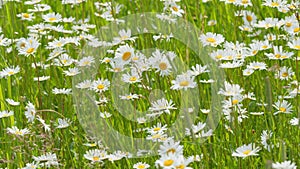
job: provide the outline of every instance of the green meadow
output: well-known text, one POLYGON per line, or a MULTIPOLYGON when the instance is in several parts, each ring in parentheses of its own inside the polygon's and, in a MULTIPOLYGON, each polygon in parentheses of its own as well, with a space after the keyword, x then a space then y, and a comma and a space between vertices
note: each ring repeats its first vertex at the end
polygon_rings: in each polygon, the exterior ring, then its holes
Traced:
POLYGON ((79 169, 85 168, 128 169, 160 168, 165 169, 198 169, 207 168, 242 169, 258 168, 295 169, 300 166, 300 36, 300 3, 295 0, 122 0, 115 1, 75 0, 1 0, 0 8, 0 168, 14 169, 53 168, 79 169))

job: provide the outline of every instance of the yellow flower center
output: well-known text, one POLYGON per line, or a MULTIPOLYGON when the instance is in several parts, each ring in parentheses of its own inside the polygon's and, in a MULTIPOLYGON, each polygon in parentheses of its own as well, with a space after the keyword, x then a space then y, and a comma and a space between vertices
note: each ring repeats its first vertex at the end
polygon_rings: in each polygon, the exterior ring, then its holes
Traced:
POLYGON ((287 71, 286 73, 285 71, 283 74, 282 72, 282 77, 287 77, 288 75, 287 71))
POLYGON ((176 6, 173 6, 172 9, 176 12, 180 11, 179 10, 176 6))
POLYGON ((285 25, 288 27, 291 27, 292 25, 292 23, 291 22, 287 22, 285 25))
POLYGON ((189 82, 187 81, 181 81, 179 85, 182 86, 188 86, 189 84, 189 82))
POLYGON ((114 68, 114 72, 120 72, 121 70, 121 68, 114 68))
POLYGON ((218 55, 217 54, 216 59, 220 59, 224 56, 221 55, 218 55))
POLYGON ((93 161, 99 161, 101 159, 97 156, 94 156, 93 159, 93 161))
POLYGON ((247 14, 246 19, 249 23, 250 22, 253 20, 252 16, 248 15, 247 14))
POLYGON ((56 18, 52 17, 48 19, 50 20, 48 21, 52 22, 56 20, 56 18))
POLYGON ((257 52, 259 51, 256 50, 252 51, 252 55, 253 53, 254 55, 258 53, 257 52))
POLYGON ((186 167, 182 164, 177 166, 176 165, 176 169, 184 169, 186 167))
POLYGON ((164 62, 162 62, 159 64, 159 68, 162 70, 166 70, 167 68, 167 64, 164 62))
POLYGON ((161 136, 160 134, 156 134, 152 136, 153 139, 157 139, 162 137, 161 136))
POLYGON ((157 127, 153 129, 156 133, 158 131, 162 128, 159 127, 157 127))
POLYGON ((145 167, 146 166, 142 164, 136 167, 139 169, 144 169, 145 167))
POLYGON ((243 154, 248 155, 251 153, 251 150, 245 150, 243 153, 243 154))
POLYGON ((138 79, 134 76, 133 76, 129 78, 129 81, 133 82, 137 80, 138 79))
POLYGON ((294 48, 300 50, 300 45, 295 45, 294 48))
POLYGON ((300 27, 298 27, 294 29, 294 33, 296 33, 300 31, 300 27))
POLYGON ((236 98, 235 100, 232 100, 232 104, 235 105, 239 102, 236 98))
POLYGON ((129 58, 130 60, 131 54, 131 52, 125 52, 122 57, 122 60, 127 61, 129 58))
POLYGON ((215 43, 217 41, 213 38, 207 38, 206 41, 210 43, 215 43))
POLYGON ((125 35, 121 37, 121 40, 125 40, 129 38, 127 35, 125 35))
POLYGON ((279 111, 284 112, 286 112, 286 108, 285 107, 281 107, 280 106, 279 111))
POLYGON ((57 47, 61 47, 62 45, 61 41, 60 43, 59 41, 56 45, 57 47))
POLYGON ((170 166, 175 162, 171 159, 167 160, 165 160, 163 164, 165 166, 170 166))
POLYGON ((242 0, 243 5, 244 4, 246 4, 250 1, 246 0, 242 0))
POLYGON ((97 89, 101 90, 104 89, 105 86, 103 84, 99 84, 97 87, 97 89))
POLYGON ((279 3, 277 2, 272 2, 271 5, 273 7, 278 7, 279 5, 279 3))
POLYGON ((23 16, 25 18, 29 18, 31 16, 27 13, 24 13, 23 16))
POLYGON ((9 71, 8 73, 9 75, 13 75, 15 73, 13 71, 9 71))
POLYGON ((275 54, 276 59, 277 58, 280 58, 282 56, 279 54, 275 54))
POLYGON ((34 52, 34 48, 29 48, 26 52, 26 53, 30 54, 34 52))
POLYGON ((173 148, 172 148, 168 150, 167 153, 167 154, 172 153, 173 154, 177 151, 173 148))
POLYGON ((266 45, 263 45, 262 48, 265 49, 269 46, 266 45))
POLYGON ((23 132, 19 131, 16 131, 15 134, 18 135, 23 135, 23 132))

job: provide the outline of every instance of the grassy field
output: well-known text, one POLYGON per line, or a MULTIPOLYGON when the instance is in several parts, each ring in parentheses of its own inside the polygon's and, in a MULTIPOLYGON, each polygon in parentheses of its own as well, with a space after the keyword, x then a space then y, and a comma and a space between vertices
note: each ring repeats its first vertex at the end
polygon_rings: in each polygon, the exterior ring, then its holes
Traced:
POLYGON ((86 0, 34 0, 30 1, 2 0, 0 4, 0 157, 0 168, 72 168, 143 169, 150 168, 183 169, 222 168, 226 169, 271 168, 282 168, 295 169, 300 166, 300 66, 300 14, 300 3, 295 0, 222 0, 135 0, 102 1, 86 0))

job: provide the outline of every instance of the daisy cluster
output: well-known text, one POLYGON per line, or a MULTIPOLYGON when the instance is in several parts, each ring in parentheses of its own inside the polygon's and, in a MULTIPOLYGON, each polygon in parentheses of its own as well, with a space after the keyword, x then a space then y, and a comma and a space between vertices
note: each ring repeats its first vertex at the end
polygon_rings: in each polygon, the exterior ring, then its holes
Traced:
MULTIPOLYGON (((300 158, 299 151, 292 155, 292 146, 287 153, 285 148, 291 144, 289 138, 284 138, 278 129, 299 133, 299 105, 300 83, 299 79, 300 27, 299 2, 283 0, 264 0, 259 4, 262 8, 276 11, 276 16, 264 17, 254 8, 257 4, 250 0, 221 0, 216 2, 235 10, 232 17, 237 20, 235 33, 241 34, 243 38, 227 36, 219 30, 213 29, 221 22, 215 18, 202 23, 209 28, 202 30, 197 38, 203 47, 210 47, 209 57, 226 73, 227 78, 217 94, 223 97, 221 110, 222 118, 219 127, 224 133, 217 132, 206 128, 211 125, 204 119, 214 113, 209 105, 201 105, 200 110, 190 107, 185 113, 195 114, 200 112, 190 128, 183 128, 184 140, 178 142, 169 132, 175 116, 181 111, 180 93, 195 89, 201 90, 201 98, 206 98, 205 103, 210 103, 208 93, 203 91, 219 80, 206 78, 211 71, 209 66, 194 60, 188 63, 188 68, 180 72, 174 65, 177 59, 186 60, 181 49, 163 50, 157 46, 150 52, 143 52, 139 47, 142 38, 132 34, 133 30, 123 29, 109 41, 101 41, 93 34, 102 23, 125 23, 120 17, 135 11, 127 5, 115 2, 92 2, 88 0, 63 0, 48 4, 42 0, 2 0, 0 4, 0 10, 7 9, 10 4, 24 6, 12 17, 21 23, 23 31, 15 30, 15 25, 9 24, 12 30, 0 26, 0 84, 0 139, 0 144, 8 144, 2 147, 12 146, 12 150, 4 149, 0 153, 0 166, 11 168, 104 168, 108 166, 118 168, 118 162, 133 160, 135 156, 129 152, 117 151, 110 151, 110 147, 106 147, 101 139, 87 136, 80 126, 72 101, 72 79, 100 62, 96 78, 86 79, 73 85, 77 90, 93 92, 94 97, 90 98, 100 110, 97 117, 120 124, 120 130, 127 128, 116 118, 120 117, 113 107, 114 100, 111 96, 112 75, 121 75, 120 83, 130 86, 130 92, 117 96, 124 102, 133 105, 137 109, 144 109, 145 113, 134 114, 137 119, 131 132, 159 145, 159 149, 156 153, 151 150, 138 150, 137 156, 141 157, 155 153, 159 155, 152 162, 140 160, 129 164, 131 168, 144 169, 152 167, 171 169, 196 168, 205 164, 204 160, 210 160, 208 151, 218 144, 224 145, 223 151, 231 156, 225 159, 242 160, 247 159, 256 161, 273 158, 269 166, 276 169, 285 168, 296 169, 300 158), (80 50, 86 45, 93 48, 110 47, 100 61, 93 55, 80 57, 80 50), (185 142, 208 139, 209 149, 204 149, 200 152, 194 152, 185 142), (163 93, 157 99, 147 99, 149 94, 159 88, 163 93), (68 14, 68 10, 83 10, 82 16, 68 14), (67 11, 61 12, 55 6, 56 2, 67 11), (247 125, 255 129, 249 137, 247 125), (281 157, 271 154, 282 151, 281 157), (230 139, 219 140, 220 135, 230 139), (266 126, 259 128, 255 127, 257 124, 266 126), (86 11, 87 3, 91 11, 86 11), (71 159, 64 159, 67 155, 71 159), (243 139, 247 136, 252 139, 243 139)), ((162 7, 156 17, 166 24, 177 23, 179 18, 185 18, 188 22, 189 6, 180 0, 161 0, 157 3, 162 7)), ((152 34, 148 41, 159 44, 176 44, 175 32, 152 34)), ((200 4, 204 6, 215 5, 213 0, 202 0, 200 4)), ((206 21, 207 16, 201 16, 202 21, 206 21)), ((222 167, 225 162, 216 163, 222 167)), ((148 32, 143 27, 139 31, 148 32)))

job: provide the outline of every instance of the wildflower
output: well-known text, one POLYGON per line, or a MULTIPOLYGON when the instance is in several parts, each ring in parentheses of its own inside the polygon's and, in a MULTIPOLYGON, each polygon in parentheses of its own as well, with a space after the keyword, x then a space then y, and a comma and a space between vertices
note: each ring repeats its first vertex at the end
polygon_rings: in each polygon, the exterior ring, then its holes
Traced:
POLYGON ((91 88, 92 89, 96 91, 96 92, 100 92, 101 93, 107 90, 108 90, 108 89, 110 86, 110 81, 109 81, 106 79, 98 79, 92 83, 91 88))
POLYGON ((116 58, 121 58, 122 61, 126 63, 128 63, 135 54, 134 53, 134 49, 126 44, 126 45, 121 46, 118 48, 117 49, 115 55, 116 58))
POLYGON ((160 99, 156 101, 151 103, 151 107, 149 109, 150 112, 154 112, 151 114, 146 115, 149 116, 157 116, 163 114, 161 113, 166 113, 170 114, 170 110, 174 110, 177 109, 174 105, 172 100, 169 101, 164 98, 163 98, 161 99, 160 99))
POLYGON ((13 116, 14 114, 14 112, 12 111, 0 111, 0 119, 6 117, 13 116))
POLYGON ((203 44, 203 46, 205 46, 209 45, 215 47, 219 45, 224 42, 225 39, 224 38, 222 35, 210 32, 207 33, 200 36, 200 39, 203 44))
POLYGON ((56 95, 59 94, 67 94, 65 95, 71 94, 72 89, 68 89, 62 88, 63 89, 54 88, 53 90, 52 88, 52 93, 56 95))
POLYGON ((291 110, 292 112, 292 107, 291 103, 290 103, 285 100, 281 101, 277 101, 273 106, 274 107, 278 110, 273 114, 276 115, 280 113, 283 113, 288 114, 292 113, 291 110))
POLYGON ((103 160, 107 158, 107 152, 103 150, 95 149, 93 150, 88 150, 84 155, 85 158, 89 160, 93 163, 97 162, 101 162, 103 160))
POLYGON ((1 73, 3 77, 11 76, 16 74, 20 72, 20 67, 18 66, 14 67, 13 65, 12 67, 8 67, 2 70, 1 73))
POLYGON ((194 76, 189 75, 191 74, 185 73, 187 74, 182 74, 177 76, 176 79, 171 81, 172 84, 171 89, 175 90, 179 90, 182 89, 187 90, 189 88, 194 88, 198 85, 196 84, 198 83, 194 82, 194 76))
POLYGON ((58 122, 56 124, 56 128, 61 128, 59 129, 66 128, 69 126, 70 126, 71 121, 69 120, 71 119, 65 118, 66 119, 58 118, 58 122))
POLYGON ((139 162, 135 164, 134 163, 133 168, 136 169, 146 169, 150 167, 150 165, 144 162, 139 162))
POLYGON ((17 17, 20 17, 22 21, 23 20, 32 21, 34 18, 33 14, 31 13, 20 13, 22 14, 17 14, 17 17))
POLYGON ((42 18, 43 18, 45 22, 55 23, 63 21, 62 20, 62 16, 58 13, 49 13, 47 14, 42 16, 42 18))
POLYGON ((28 122, 33 122, 34 118, 35 120, 36 111, 35 106, 30 102, 28 102, 25 108, 26 109, 25 114, 25 115, 28 120, 28 122))
POLYGON ((281 67, 278 73, 275 74, 275 77, 280 79, 281 80, 287 80, 291 78, 295 73, 293 72, 292 68, 289 68, 285 66, 283 67, 281 67))
POLYGON ((290 161, 282 161, 284 162, 279 163, 281 162, 272 163, 272 168, 275 169, 296 169, 297 167, 295 163, 290 161))
POLYGON ((23 129, 19 129, 15 126, 10 127, 12 128, 7 128, 7 132, 11 134, 13 134, 19 136, 23 136, 27 134, 29 134, 30 130, 29 132, 29 129, 25 128, 23 129))
POLYGON ((80 73, 79 69, 75 67, 76 68, 70 68, 68 69, 69 70, 63 71, 66 75, 67 76, 74 76, 80 73))
POLYGON ((247 145, 244 144, 243 146, 237 148, 235 152, 232 153, 232 156, 240 157, 245 158, 249 156, 255 156, 259 155, 256 153, 260 151, 260 148, 259 147, 255 147, 255 145, 251 143, 247 145))
POLYGON ((59 165, 56 154, 54 152, 53 154, 49 152, 40 156, 33 156, 33 159, 37 162, 42 166, 44 166, 49 167, 53 165, 53 166, 57 166, 59 165))

